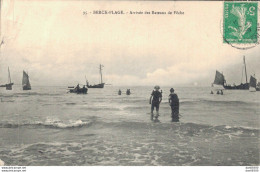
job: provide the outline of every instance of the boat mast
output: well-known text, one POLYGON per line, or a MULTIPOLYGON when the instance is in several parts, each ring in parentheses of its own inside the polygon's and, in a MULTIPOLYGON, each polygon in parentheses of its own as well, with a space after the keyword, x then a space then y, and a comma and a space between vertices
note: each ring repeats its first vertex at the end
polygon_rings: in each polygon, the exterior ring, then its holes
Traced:
POLYGON ((101 79, 101 83, 103 83, 102 80, 102 65, 100 63, 100 73, 101 79))
POLYGON ((8 82, 11 83, 11 78, 9 68, 8 66, 8 82))
POLYGON ((245 69, 245 71, 246 83, 248 83, 247 77, 247 73, 245 60, 245 55, 243 58, 245 69))

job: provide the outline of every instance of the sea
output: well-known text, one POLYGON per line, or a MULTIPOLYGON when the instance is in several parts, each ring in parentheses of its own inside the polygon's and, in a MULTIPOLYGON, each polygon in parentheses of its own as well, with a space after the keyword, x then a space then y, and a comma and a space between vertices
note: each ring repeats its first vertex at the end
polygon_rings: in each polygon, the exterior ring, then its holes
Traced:
POLYGON ((66 86, 56 87, 33 86, 31 91, 23 91, 20 85, 15 85, 11 91, 0 87, 0 159, 8 166, 258 166, 260 147, 259 141, 260 123, 260 92, 251 92, 247 90, 224 90, 224 95, 210 94, 211 88, 198 86, 174 87, 180 101, 180 122, 171 122, 171 111, 168 102, 168 98, 170 87, 162 87, 162 101, 160 105, 160 112, 159 121, 155 122, 150 120, 150 108, 149 99, 154 87, 117 87, 108 85, 101 89, 89 89, 86 95, 69 93, 66 86), (126 89, 131 89, 131 95, 126 95, 126 89), (118 95, 118 89, 122 89, 122 95, 118 95))

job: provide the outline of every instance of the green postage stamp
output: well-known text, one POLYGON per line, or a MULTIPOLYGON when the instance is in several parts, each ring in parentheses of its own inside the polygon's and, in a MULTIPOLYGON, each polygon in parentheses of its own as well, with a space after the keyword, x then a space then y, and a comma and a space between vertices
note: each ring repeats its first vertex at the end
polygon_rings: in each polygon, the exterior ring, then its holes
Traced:
POLYGON ((224 2, 224 16, 223 22, 224 20, 223 31, 223 39, 224 43, 246 44, 257 43, 257 37, 258 13, 257 15, 258 9, 258 3, 256 2, 224 2))

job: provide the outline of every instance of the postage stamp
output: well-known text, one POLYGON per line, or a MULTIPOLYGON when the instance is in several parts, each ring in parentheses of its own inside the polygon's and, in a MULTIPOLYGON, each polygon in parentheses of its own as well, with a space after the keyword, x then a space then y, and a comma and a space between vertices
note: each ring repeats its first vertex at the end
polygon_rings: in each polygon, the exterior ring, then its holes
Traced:
POLYGON ((223 39, 224 43, 246 44, 257 43, 257 31, 258 13, 257 15, 258 10, 258 6, 257 2, 224 2, 224 12, 223 19, 224 23, 223 28, 223 39))

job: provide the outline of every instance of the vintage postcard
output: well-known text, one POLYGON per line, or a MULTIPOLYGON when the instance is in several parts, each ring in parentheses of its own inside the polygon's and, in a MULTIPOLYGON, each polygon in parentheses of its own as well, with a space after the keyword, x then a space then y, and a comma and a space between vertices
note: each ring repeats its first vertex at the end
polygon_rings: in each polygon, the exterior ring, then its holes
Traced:
POLYGON ((57 0, 49 1, 1 0, 0 53, 0 162, 3 171, 13 166, 169 166, 247 166, 244 171, 258 171, 259 162, 260 102, 260 87, 259 2, 255 1, 83 1, 70 0, 66 1, 57 0))

